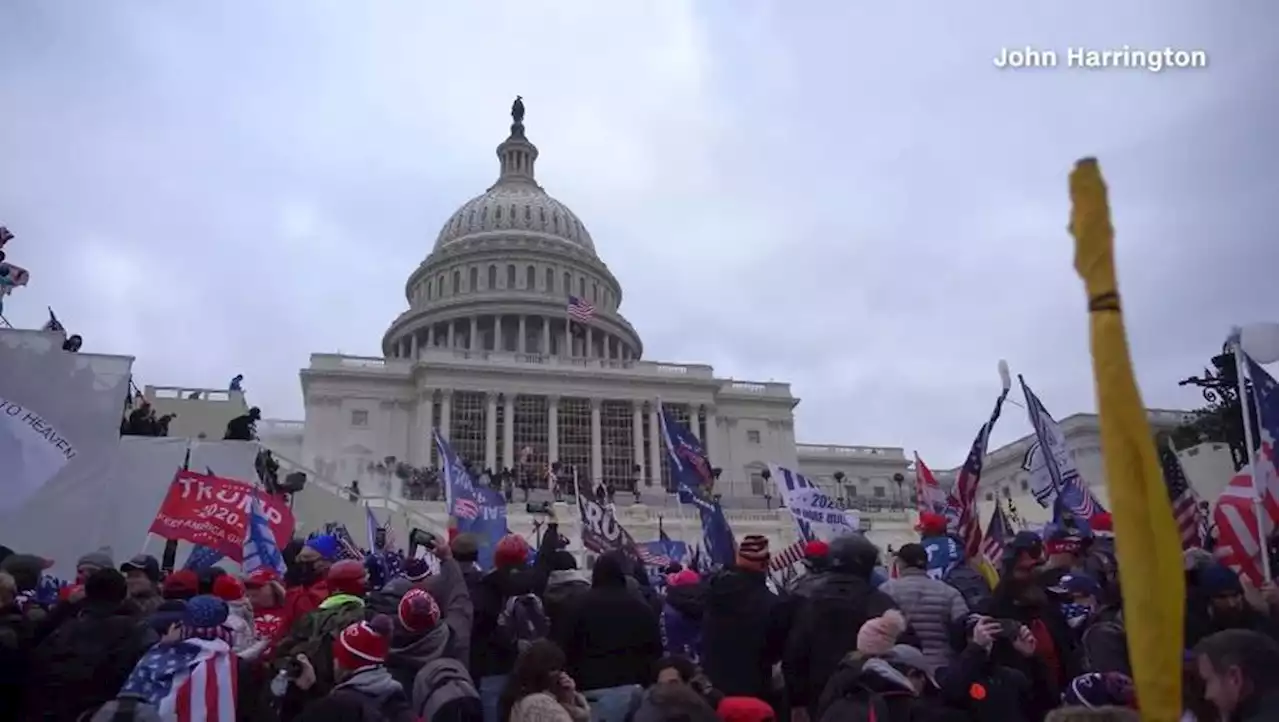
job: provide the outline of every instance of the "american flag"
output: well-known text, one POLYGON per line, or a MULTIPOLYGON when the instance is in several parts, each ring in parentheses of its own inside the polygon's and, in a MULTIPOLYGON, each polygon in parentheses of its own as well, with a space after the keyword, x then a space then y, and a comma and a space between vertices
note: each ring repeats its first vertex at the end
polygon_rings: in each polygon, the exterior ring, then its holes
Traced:
POLYGON ((981 553, 991 565, 997 569, 1001 568, 1001 562, 1006 541, 1015 535, 998 503, 994 507, 993 513, 981 542, 981 553))
POLYGON ((1200 536, 1201 524, 1198 509, 1199 498, 1189 484, 1181 463, 1171 443, 1166 439, 1166 443, 1158 444, 1158 452, 1163 474, 1175 521, 1178 528, 1183 549, 1199 548, 1202 542, 1200 536))
POLYGON ((480 505, 477 499, 474 483, 461 460, 437 429, 434 434, 443 472, 448 510, 450 515, 460 520, 476 520, 480 514, 480 505))
POLYGON ((161 643, 152 647, 137 664, 120 692, 120 697, 133 697, 155 706, 161 719, 183 722, 235 722, 238 663, 225 641, 193 638, 179 643, 161 643))
POLYGON ((646 566, 662 568, 671 565, 672 559, 668 556, 654 553, 646 544, 635 544, 635 552, 637 556, 646 566))
POLYGON ((1263 550, 1262 541, 1276 528, 1278 512, 1274 497, 1270 497, 1262 503, 1263 533, 1259 533, 1258 514, 1253 483, 1249 473, 1245 471, 1234 476, 1222 492, 1213 509, 1213 519, 1218 531, 1218 543, 1215 554, 1224 564, 1245 575, 1257 586, 1263 582, 1262 554, 1263 550))
POLYGON ((328 525, 327 533, 331 534, 339 544, 339 556, 343 559, 363 560, 364 554, 355 543, 349 531, 344 524, 336 523, 332 523, 328 525))
POLYGON ((1003 404, 1009 392, 1007 386, 999 396, 989 420, 979 429, 966 459, 956 479, 952 495, 948 502, 953 514, 958 517, 958 529, 964 544, 965 558, 973 558, 980 552, 982 533, 978 519, 977 494, 990 434, 1001 413, 1003 404))
POLYGON ((576 320, 584 322, 589 321, 593 318, 595 310, 593 305, 578 297, 570 295, 568 298, 567 308, 567 312, 570 317, 576 320))

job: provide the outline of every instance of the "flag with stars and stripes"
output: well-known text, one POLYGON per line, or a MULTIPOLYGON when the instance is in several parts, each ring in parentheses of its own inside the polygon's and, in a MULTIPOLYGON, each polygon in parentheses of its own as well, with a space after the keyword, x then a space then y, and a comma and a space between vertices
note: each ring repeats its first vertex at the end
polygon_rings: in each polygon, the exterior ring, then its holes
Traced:
POLYGON ((997 502, 981 543, 981 554, 996 570, 1002 567, 1001 563, 1005 545, 1008 540, 1013 538, 1014 532, 997 502))
POLYGON ((326 533, 332 535, 339 544, 339 557, 343 559, 364 560, 364 554, 355 543, 351 535, 345 525, 338 523, 326 524, 326 533))
POLYGON ((1277 392, 1277 382, 1265 369, 1246 354, 1241 352, 1241 361, 1253 392, 1252 410, 1255 415, 1259 433, 1255 443, 1256 447, 1254 483, 1261 499, 1266 503, 1275 504, 1277 491, 1277 471, 1280 467, 1278 459, 1277 436, 1280 431, 1280 396, 1277 392))
POLYGON ((1201 547, 1202 542, 1198 495, 1191 488, 1176 452, 1171 443, 1167 439, 1165 443, 1156 445, 1175 522, 1178 528, 1183 550, 1201 547))
POLYGON ((595 311, 595 306, 576 296, 569 295, 567 305, 567 313, 571 319, 583 322, 589 321, 593 318, 595 311))
POLYGON ((957 476, 951 493, 948 497, 948 508, 947 515, 950 529, 959 535, 964 545, 965 559, 973 559, 980 553, 982 536, 978 514, 977 495, 990 435, 1001 413, 1003 404, 1010 390, 1006 385, 996 402, 993 412, 985 424, 981 426, 973 442, 968 455, 957 476))
POLYGON ((246 532, 243 546, 242 570, 245 575, 263 567, 274 569, 282 579, 285 575, 286 567, 283 557, 277 546, 274 535, 260 498, 255 493, 251 498, 246 532))
POLYGON ((159 713, 159 719, 181 722, 236 722, 236 695, 238 679, 238 660, 225 641, 193 638, 182 642, 155 644, 136 665, 120 692, 120 697, 131 697, 154 706, 159 713))
POLYGON ((477 519, 480 513, 480 503, 478 499, 475 484, 462 461, 449 443, 436 428, 433 434, 441 462, 446 498, 446 508, 449 514, 459 520, 473 521, 477 519))

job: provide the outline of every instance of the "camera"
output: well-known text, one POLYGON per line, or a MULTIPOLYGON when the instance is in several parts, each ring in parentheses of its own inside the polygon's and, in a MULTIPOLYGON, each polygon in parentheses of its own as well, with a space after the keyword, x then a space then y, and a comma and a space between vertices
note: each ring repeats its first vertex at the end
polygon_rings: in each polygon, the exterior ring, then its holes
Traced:
POLYGON ((428 549, 434 550, 438 542, 439 537, 433 533, 419 528, 414 528, 410 531, 409 538, 409 548, 408 552, 410 557, 414 557, 416 550, 420 547, 424 547, 428 549))
POLYGON ((551 514, 551 502, 544 501, 542 502, 530 502, 526 504, 526 513, 531 514, 551 514))
POLYGON ((1001 618, 996 620, 1000 625, 1000 636, 1011 641, 1018 639, 1023 624, 1017 620, 1005 618, 1001 618))

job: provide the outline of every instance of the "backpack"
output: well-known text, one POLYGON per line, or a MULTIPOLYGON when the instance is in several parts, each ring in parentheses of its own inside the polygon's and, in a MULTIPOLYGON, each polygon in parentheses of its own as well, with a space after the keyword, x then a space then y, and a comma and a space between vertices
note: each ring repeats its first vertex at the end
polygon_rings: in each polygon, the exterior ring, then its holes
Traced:
POLYGON ((435 722, 483 722, 483 708, 478 691, 464 665, 458 661, 447 657, 431 661, 423 666, 416 675, 413 686, 413 707, 420 719, 435 722))
POLYGON ((531 593, 509 597, 498 619, 497 628, 501 636, 520 654, 534 642, 546 638, 549 631, 549 623, 541 599, 531 593))
POLYGON ((862 673, 861 664, 844 662, 830 678, 819 700, 817 722, 891 722, 892 718, 885 694, 869 689, 860 679, 862 673))
POLYGON ((365 611, 363 604, 347 602, 328 609, 317 609, 304 616, 295 626, 288 637, 278 646, 276 659, 277 669, 282 669, 293 662, 297 654, 306 654, 315 671, 316 683, 314 689, 326 692, 334 687, 332 647, 344 628, 352 624, 364 621, 365 611))

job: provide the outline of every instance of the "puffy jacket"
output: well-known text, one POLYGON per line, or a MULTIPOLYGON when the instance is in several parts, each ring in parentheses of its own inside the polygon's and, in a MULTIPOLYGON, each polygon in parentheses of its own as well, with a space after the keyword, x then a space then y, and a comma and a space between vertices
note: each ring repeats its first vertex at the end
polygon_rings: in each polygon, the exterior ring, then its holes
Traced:
POLYGON ((969 610, 962 594, 946 582, 930 579, 923 569, 906 568, 901 571, 899 578, 889 580, 880 586, 880 591, 893 598, 918 636, 922 652, 935 671, 951 662, 953 651, 950 643, 952 623, 967 616, 969 610))

